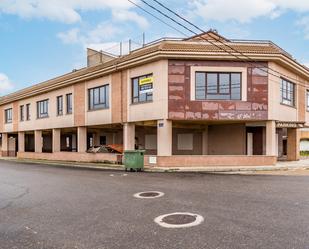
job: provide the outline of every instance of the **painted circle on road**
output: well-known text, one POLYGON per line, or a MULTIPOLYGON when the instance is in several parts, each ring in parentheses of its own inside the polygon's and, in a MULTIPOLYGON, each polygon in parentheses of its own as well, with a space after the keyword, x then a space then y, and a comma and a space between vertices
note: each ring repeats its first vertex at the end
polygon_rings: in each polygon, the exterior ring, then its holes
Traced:
POLYGON ((159 216, 153 220, 157 223, 157 224, 163 227, 168 228, 186 228, 196 226, 201 224, 204 220, 204 219, 201 215, 185 212, 174 212, 176 213, 172 213, 159 216))
POLYGON ((163 192, 155 191, 147 191, 145 192, 140 192, 133 195, 136 198, 145 199, 149 199, 158 198, 164 196, 164 193, 163 192))

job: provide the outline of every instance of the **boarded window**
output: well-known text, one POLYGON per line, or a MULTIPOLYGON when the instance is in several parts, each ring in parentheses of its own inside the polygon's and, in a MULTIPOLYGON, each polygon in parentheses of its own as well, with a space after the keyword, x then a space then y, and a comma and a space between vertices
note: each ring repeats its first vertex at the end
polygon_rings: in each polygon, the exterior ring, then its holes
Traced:
POLYGON ((189 133, 191 134, 178 134, 177 139, 177 149, 180 150, 193 150, 193 134, 189 133))

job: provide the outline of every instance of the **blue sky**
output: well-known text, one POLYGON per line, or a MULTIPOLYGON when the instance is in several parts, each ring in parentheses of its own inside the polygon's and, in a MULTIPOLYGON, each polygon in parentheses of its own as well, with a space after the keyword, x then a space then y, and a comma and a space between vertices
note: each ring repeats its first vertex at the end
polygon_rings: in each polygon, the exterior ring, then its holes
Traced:
MULTIPOLYGON (((145 32, 147 41, 166 36, 182 36, 176 31, 171 29, 135 7, 126 0, 33 0, 0 0, 0 96, 60 75, 85 66, 86 60, 86 48, 90 47, 116 53, 118 49, 118 43, 122 41, 126 44, 129 38, 137 43, 142 43, 142 33, 145 32)), ((174 10, 182 14, 205 30, 212 28, 218 29, 219 33, 228 38, 271 40, 289 52, 301 63, 309 65, 309 0, 235 0, 231 1, 221 0, 166 0, 165 4, 174 10)), ((147 8, 142 2, 135 0, 140 5, 147 8)), ((145 0, 149 3, 154 4, 153 0, 145 0)))

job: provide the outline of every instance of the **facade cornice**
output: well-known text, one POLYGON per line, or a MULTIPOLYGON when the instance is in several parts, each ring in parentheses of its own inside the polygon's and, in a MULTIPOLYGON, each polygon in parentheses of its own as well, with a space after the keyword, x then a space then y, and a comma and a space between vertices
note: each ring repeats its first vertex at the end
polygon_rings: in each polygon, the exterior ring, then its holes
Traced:
POLYGON ((223 60, 244 61, 248 62, 246 56, 248 56, 254 61, 266 62, 271 61, 276 62, 285 67, 291 70, 298 75, 309 81, 309 71, 303 66, 289 57, 281 53, 262 54, 254 53, 243 53, 245 56, 237 55, 239 59, 235 59, 234 55, 224 52, 208 52, 200 51, 202 52, 182 51, 168 51, 161 48, 165 47, 163 42, 154 49, 152 49, 150 53, 145 53, 138 56, 129 55, 122 58, 118 58, 106 63, 92 67, 84 68, 79 70, 44 82, 5 96, 0 98, 0 105, 8 104, 15 101, 34 96, 54 90, 77 83, 93 79, 107 75, 118 71, 145 64, 155 61, 165 59, 178 59, 185 60, 183 59, 196 60, 223 60))

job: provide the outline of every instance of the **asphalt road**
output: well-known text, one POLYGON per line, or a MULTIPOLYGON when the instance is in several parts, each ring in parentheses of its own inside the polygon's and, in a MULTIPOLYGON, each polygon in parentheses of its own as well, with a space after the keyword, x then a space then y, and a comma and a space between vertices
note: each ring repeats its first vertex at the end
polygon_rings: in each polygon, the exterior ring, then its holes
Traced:
POLYGON ((243 248, 278 248, 282 249, 301 248, 309 248, 309 176, 222 175, 179 173, 129 173, 125 175, 121 172, 77 170, 0 161, 0 249, 50 248, 129 249, 166 249, 243 248), (202 215, 205 221, 197 227, 172 229, 160 227, 153 221, 156 216, 173 212, 190 212, 202 215), (166 194, 162 198, 148 200, 133 198, 134 193, 149 190, 161 191, 166 194))

